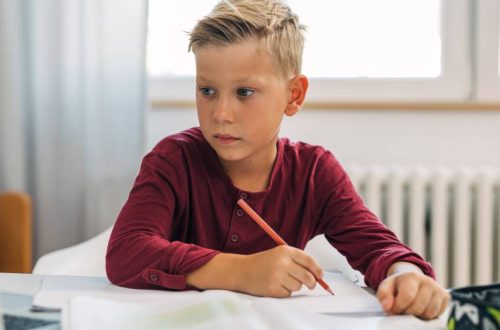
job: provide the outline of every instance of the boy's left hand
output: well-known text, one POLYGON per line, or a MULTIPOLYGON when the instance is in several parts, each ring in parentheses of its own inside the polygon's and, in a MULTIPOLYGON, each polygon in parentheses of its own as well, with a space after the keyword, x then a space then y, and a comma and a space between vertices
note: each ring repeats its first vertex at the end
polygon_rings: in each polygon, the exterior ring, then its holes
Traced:
POLYGON ((389 270, 388 276, 379 286, 377 292, 377 297, 386 313, 391 314, 409 314, 417 316, 423 319, 432 319, 436 318, 443 313, 448 305, 450 298, 450 294, 438 283, 433 279, 425 274, 415 265, 403 262, 399 262, 392 265, 389 270))

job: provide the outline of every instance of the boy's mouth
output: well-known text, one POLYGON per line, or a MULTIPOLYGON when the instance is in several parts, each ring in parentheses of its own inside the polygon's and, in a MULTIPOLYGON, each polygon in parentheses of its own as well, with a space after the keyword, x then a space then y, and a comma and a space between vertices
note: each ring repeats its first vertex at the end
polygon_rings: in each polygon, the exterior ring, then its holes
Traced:
POLYGON ((219 143, 224 144, 229 144, 239 140, 241 140, 242 139, 226 134, 215 134, 214 136, 219 143))

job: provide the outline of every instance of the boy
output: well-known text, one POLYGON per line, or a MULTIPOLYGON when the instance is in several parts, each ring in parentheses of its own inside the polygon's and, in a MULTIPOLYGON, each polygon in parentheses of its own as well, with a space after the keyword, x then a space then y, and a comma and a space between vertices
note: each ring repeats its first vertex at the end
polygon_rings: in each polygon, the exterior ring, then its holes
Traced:
POLYGON ((316 235, 325 234, 330 243, 346 256, 351 265, 362 272, 368 285, 378 289, 377 296, 387 313, 406 313, 429 319, 435 318, 444 311, 449 299, 448 293, 434 281, 431 266, 398 240, 365 206, 342 168, 332 154, 321 147, 292 142, 278 136, 283 115, 292 116, 298 112, 304 101, 308 87, 308 79, 300 73, 304 28, 289 8, 278 0, 227 0, 219 3, 210 14, 201 20, 190 34, 190 47, 196 58, 196 102, 200 127, 190 129, 164 139, 145 157, 131 193, 117 220, 110 239, 107 254, 107 275, 114 284, 135 288, 200 289, 227 289, 259 296, 286 297, 304 285, 312 289, 324 273, 314 259, 302 251, 307 242, 316 235), (239 198, 245 199, 282 237, 291 246, 278 246, 235 204, 239 198))

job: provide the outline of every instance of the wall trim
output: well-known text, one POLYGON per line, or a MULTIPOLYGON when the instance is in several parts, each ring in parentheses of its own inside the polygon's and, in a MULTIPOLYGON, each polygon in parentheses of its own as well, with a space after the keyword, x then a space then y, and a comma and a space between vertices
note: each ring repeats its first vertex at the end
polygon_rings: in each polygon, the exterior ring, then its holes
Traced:
MULTIPOLYGON (((313 110, 390 110, 394 111, 409 110, 450 111, 500 111, 500 102, 487 103, 483 102, 465 102, 461 103, 447 102, 306 102, 303 107, 306 110, 310 109, 313 110)), ((195 108, 195 102, 189 101, 165 100, 150 100, 150 107, 152 111, 160 111, 163 109, 191 109, 195 108)))

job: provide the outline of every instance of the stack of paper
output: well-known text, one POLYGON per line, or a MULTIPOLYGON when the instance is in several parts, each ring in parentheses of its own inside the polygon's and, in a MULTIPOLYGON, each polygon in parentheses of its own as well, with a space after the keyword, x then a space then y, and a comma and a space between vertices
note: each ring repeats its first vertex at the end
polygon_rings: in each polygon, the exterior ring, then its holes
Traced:
POLYGON ((267 300, 252 300, 242 299, 235 293, 220 291, 211 291, 193 298, 144 304, 134 303, 126 303, 102 298, 79 296, 71 299, 62 311, 62 329, 80 330, 93 329, 101 330, 114 329, 126 330, 139 329, 194 329, 203 330, 226 329, 251 330, 270 329, 304 330, 331 329, 365 329, 366 324, 362 322, 354 322, 350 318, 320 315, 299 310, 267 300))
POLYGON ((265 321, 243 301, 228 293, 217 292, 209 295, 201 295, 196 298, 182 299, 174 301, 156 302, 147 304, 131 303, 125 303, 107 299, 93 297, 79 296, 71 299, 63 309, 62 318, 62 328, 76 330, 97 329, 118 329, 122 330, 149 329, 187 329, 191 328, 202 329, 219 329, 232 328, 236 325, 244 329, 266 329, 265 321))
POLYGON ((35 297, 33 303, 38 308, 62 309, 62 329, 177 329, 223 329, 227 328, 250 329, 340 329, 355 326, 350 317, 382 315, 382 310, 375 297, 353 283, 339 273, 327 273, 324 278, 334 291, 336 296, 331 296, 319 285, 312 291, 305 288, 288 298, 261 298, 228 291, 217 290, 177 292, 160 290, 135 290, 113 286, 104 278, 53 276, 44 278, 41 289, 35 297))

